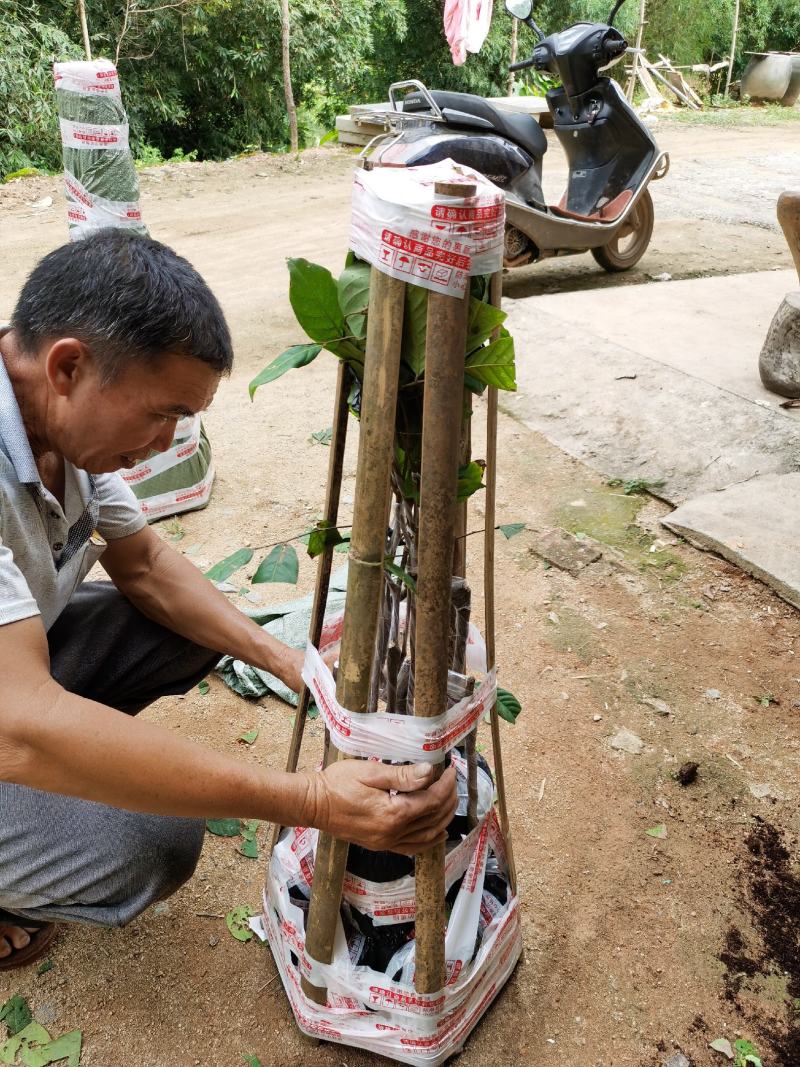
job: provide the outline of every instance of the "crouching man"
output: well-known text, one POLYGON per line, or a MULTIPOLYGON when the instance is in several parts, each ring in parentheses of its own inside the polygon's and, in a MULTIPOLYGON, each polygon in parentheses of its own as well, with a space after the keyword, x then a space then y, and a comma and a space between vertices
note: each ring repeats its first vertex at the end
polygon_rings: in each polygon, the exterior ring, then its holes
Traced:
POLYGON ((122 926, 188 880, 200 854, 206 817, 239 816, 319 828, 369 848, 414 852, 441 839, 457 804, 452 771, 434 785, 430 767, 394 767, 359 761, 338 762, 321 773, 284 774, 243 764, 134 716, 163 695, 185 693, 209 672, 223 652, 268 671, 298 690, 303 655, 273 639, 239 611, 191 564, 147 527, 136 500, 116 471, 170 445, 177 419, 206 409, 233 360, 229 333, 218 303, 193 267, 162 244, 110 229, 50 253, 38 264, 23 287, 10 324, 0 335, 0 969, 31 963, 47 950, 58 920, 122 926), (84 576, 99 558, 111 582, 83 583, 84 576))

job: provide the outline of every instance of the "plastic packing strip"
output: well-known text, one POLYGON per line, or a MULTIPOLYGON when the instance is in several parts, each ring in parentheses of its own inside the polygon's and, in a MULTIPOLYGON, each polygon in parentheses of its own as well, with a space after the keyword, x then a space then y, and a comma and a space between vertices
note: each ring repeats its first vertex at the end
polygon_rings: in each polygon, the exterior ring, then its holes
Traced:
MULTIPOLYGON (((358 962, 367 938, 360 923, 369 923, 377 936, 382 928, 413 923, 417 914, 413 873, 382 883, 346 871, 331 963, 324 964, 310 957, 305 948, 305 919, 312 888, 318 832, 308 827, 285 828, 272 854, 263 897, 263 915, 251 920, 251 927, 261 939, 268 941, 299 1028, 307 1035, 363 1049, 413 1065, 436 1067, 458 1051, 507 981, 522 952, 519 897, 510 893, 506 844, 494 805, 494 785, 489 771, 478 764, 477 824, 459 840, 448 843, 445 859, 445 891, 454 894, 445 936, 446 984, 435 994, 419 994, 414 987, 415 943, 410 934, 389 959, 384 971, 358 962), (327 1003, 321 1007, 304 996, 302 978, 327 989, 327 1003), (505 887, 505 893, 490 892, 486 882, 489 865, 505 887), (361 921, 345 928, 342 913, 361 921)), ((458 816, 467 815, 467 761, 455 748, 496 697, 495 672, 490 672, 476 692, 433 720, 386 713, 353 714, 337 703, 333 678, 314 647, 307 645, 304 679, 315 697, 335 745, 352 754, 399 761, 444 759, 447 750, 456 769, 459 798, 458 816)), ((469 633, 475 661, 485 655, 478 630, 469 633)))
MULTIPOLYGON (((297 884, 297 869, 312 858, 316 835, 298 828, 285 831, 272 854, 263 903, 263 915, 250 921, 259 938, 268 941, 299 1028, 310 1036, 358 1047, 405 1063, 436 1067, 462 1048, 466 1040, 509 977, 522 952, 519 898, 513 895, 502 904, 483 889, 490 847, 502 867, 506 850, 494 807, 490 807, 470 835, 449 853, 459 852, 458 868, 464 865, 463 878, 449 918, 445 941, 446 987, 434 994, 417 993, 413 984, 413 940, 394 955, 385 972, 357 964, 358 942, 348 945, 342 921, 338 921, 332 962, 326 966, 309 958, 305 950, 305 912, 290 895, 290 887, 297 884), (327 1004, 320 1007, 306 997, 300 984, 303 977, 328 990, 327 1004), (402 968, 400 980, 395 975, 402 968)), ((368 913, 378 906, 379 898, 370 901, 371 883, 366 882, 359 888, 358 907, 368 913)), ((414 900, 414 878, 402 879, 406 898, 414 900)), ((448 879, 456 880, 453 867, 449 868, 448 879)), ((345 899, 352 897, 352 877, 345 899)))
POLYGON ((470 276, 494 273, 502 268, 505 215, 504 193, 483 175, 447 159, 434 164, 416 167, 391 166, 357 170, 354 175, 350 247, 361 258, 393 277, 433 291, 461 297, 466 293, 470 276), (475 185, 475 196, 436 196, 435 182, 475 185))
POLYGON ((474 694, 465 697, 444 713, 429 718, 387 713, 359 713, 346 710, 337 702, 334 679, 315 647, 308 642, 302 676, 316 702, 330 734, 331 741, 337 749, 350 756, 416 762, 442 762, 447 752, 467 736, 486 712, 490 710, 496 699, 496 670, 490 671, 474 694))

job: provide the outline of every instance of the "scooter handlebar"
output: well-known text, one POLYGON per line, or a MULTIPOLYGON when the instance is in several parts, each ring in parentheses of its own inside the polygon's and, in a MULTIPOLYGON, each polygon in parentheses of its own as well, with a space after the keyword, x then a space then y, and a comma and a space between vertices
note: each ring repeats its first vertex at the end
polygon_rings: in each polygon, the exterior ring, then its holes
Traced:
POLYGON ((536 57, 531 57, 531 58, 512 64, 508 68, 510 72, 514 72, 534 66, 538 63, 536 57))

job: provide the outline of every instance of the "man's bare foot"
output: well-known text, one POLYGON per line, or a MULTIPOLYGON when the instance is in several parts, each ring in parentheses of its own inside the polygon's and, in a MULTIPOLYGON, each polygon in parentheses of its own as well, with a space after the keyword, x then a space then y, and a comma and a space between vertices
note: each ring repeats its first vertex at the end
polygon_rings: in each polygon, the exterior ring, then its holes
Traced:
POLYGON ((37 922, 21 919, 19 925, 0 920, 0 971, 25 966, 38 960, 46 955, 57 934, 57 925, 51 922, 37 922))
POLYGON ((27 927, 0 923, 0 959, 9 957, 14 951, 27 947, 30 943, 32 934, 36 931, 37 927, 27 927))

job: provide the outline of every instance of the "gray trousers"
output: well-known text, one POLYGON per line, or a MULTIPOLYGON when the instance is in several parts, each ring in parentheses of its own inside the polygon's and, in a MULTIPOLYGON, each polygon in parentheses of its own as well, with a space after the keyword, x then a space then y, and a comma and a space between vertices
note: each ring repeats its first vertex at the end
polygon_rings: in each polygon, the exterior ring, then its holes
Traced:
MULTIPOLYGON (((172 894, 193 874, 202 847, 204 820, 133 813, 96 803, 0 782, 0 913, 40 920, 72 921, 110 926, 124 926, 151 904, 172 894)), ((220 655, 190 642, 147 619, 109 583, 84 583, 48 633, 52 675, 65 689, 134 715, 162 695, 186 693, 211 671, 220 655)))

